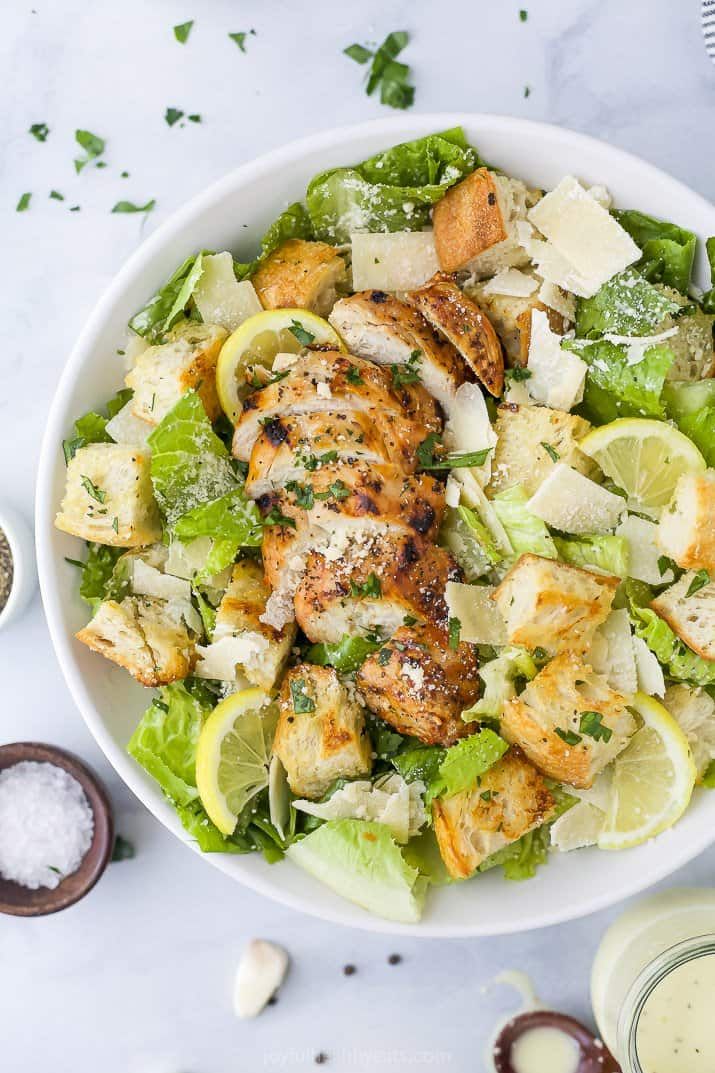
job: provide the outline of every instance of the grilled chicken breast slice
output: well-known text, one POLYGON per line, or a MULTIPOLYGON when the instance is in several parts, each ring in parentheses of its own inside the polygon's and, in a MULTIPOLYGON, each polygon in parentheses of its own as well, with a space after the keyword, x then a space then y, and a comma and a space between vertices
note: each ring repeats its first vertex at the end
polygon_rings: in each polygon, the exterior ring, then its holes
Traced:
POLYGON ((275 418, 285 419, 295 415, 329 411, 389 413, 405 422, 405 434, 415 438, 417 446, 430 432, 441 430, 442 423, 438 405, 426 389, 419 383, 396 384, 390 372, 370 362, 334 351, 310 351, 296 359, 285 377, 253 392, 245 399, 241 416, 234 432, 233 455, 247 462, 262 427, 275 418), (408 431, 409 423, 415 427, 408 431))
POLYGON ((383 636, 390 636, 403 625, 431 622, 446 628, 448 615, 444 594, 447 582, 461 580, 461 572, 451 555, 445 550, 418 537, 387 533, 374 537, 335 561, 329 561, 322 553, 312 552, 308 558, 304 575, 296 591, 294 601, 296 620, 308 638, 314 642, 337 642, 345 635, 377 630, 383 636))
POLYGON ((493 396, 500 397, 504 388, 504 356, 500 340, 488 317, 475 302, 462 292, 453 279, 445 275, 439 275, 424 286, 405 295, 405 302, 420 313, 429 324, 443 335, 454 347, 481 382, 493 396))
POLYGON ((383 647, 368 657, 358 672, 356 681, 368 707, 402 734, 413 736, 427 744, 451 745, 471 732, 469 725, 461 719, 461 712, 474 703, 479 693, 475 647, 461 642, 455 650, 450 649, 446 630, 432 625, 410 627, 401 627, 383 647))
POLYGON ((420 313, 392 295, 381 291, 372 290, 359 293, 336 302, 329 319, 353 353, 382 365, 410 366, 433 397, 449 412, 451 402, 458 387, 473 376, 464 361, 449 341, 440 338, 420 313))

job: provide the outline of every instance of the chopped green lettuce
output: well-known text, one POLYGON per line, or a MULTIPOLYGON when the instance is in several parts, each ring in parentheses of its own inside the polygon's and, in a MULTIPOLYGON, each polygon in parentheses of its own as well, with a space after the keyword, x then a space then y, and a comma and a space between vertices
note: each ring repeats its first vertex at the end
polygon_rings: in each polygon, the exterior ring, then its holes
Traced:
POLYGON ((287 848, 287 856, 296 864, 344 898, 381 917, 401 923, 416 923, 420 919, 428 881, 418 870, 407 862, 388 828, 383 824, 352 819, 328 821, 287 848))
POLYGON ((331 643, 319 643, 311 646, 306 654, 306 658, 308 662, 322 666, 329 665, 334 667, 339 673, 351 673, 357 670, 369 655, 381 647, 381 643, 359 636, 344 635, 339 642, 331 643))
POLYGON ((607 423, 619 417, 665 417, 665 412, 661 397, 667 373, 675 357, 667 344, 656 344, 646 350, 641 361, 629 365, 627 347, 603 339, 586 343, 582 340, 564 340, 562 347, 577 354, 589 367, 580 412, 595 423, 607 423))
POLYGON ((409 865, 417 869, 429 882, 430 886, 445 886, 456 882, 448 873, 442 857, 433 828, 427 826, 419 833, 410 839, 408 843, 402 847, 403 856, 409 865))
POLYGON ((614 210, 613 214, 641 249, 643 256, 636 266, 649 281, 663 283, 676 289, 685 295, 688 291, 697 242, 695 234, 672 223, 666 222, 634 210, 614 210))
POLYGON ((457 127, 389 148, 355 166, 328 170, 316 176, 309 184, 306 197, 307 208, 317 238, 334 242, 346 242, 354 231, 387 232, 420 230, 428 224, 431 207, 443 196, 447 189, 482 164, 477 151, 469 145, 462 129, 457 127))
POLYGON ((649 282, 635 269, 629 268, 615 276, 603 285, 592 298, 578 300, 576 320, 576 336, 594 339, 606 333, 621 335, 646 335, 653 332, 666 316, 678 314, 681 307, 649 282))
POLYGON ((88 412, 76 420, 74 426, 74 436, 63 441, 63 451, 66 463, 70 461, 79 449, 87 445, 95 443, 109 443, 114 442, 106 429, 107 422, 119 412, 132 396, 132 390, 126 388, 118 391, 105 405, 106 415, 93 411, 88 412))
POLYGON ((446 750, 436 774, 429 781, 425 798, 426 804, 436 797, 450 797, 474 786, 478 778, 496 763, 508 749, 508 743, 492 730, 484 727, 476 733, 464 738, 446 750))
POLYGON ((517 694, 516 682, 520 679, 531 680, 537 673, 537 665, 527 650, 514 646, 504 648, 496 658, 482 664, 479 669, 479 675, 484 684, 484 695, 471 707, 462 713, 462 718, 468 722, 488 719, 497 720, 501 718, 504 704, 517 694))
POLYGON ((392 759, 399 751, 405 747, 409 740, 394 730, 390 725, 366 709, 365 718, 375 754, 380 759, 392 759))
POLYGON ((629 579, 624 586, 631 619, 636 635, 643 639, 659 661, 670 678, 700 686, 708 686, 715 685, 715 662, 706 660, 690 649, 655 611, 648 606, 652 593, 648 585, 629 579))
POLYGON ((504 557, 498 548, 489 530, 474 509, 459 504, 457 508, 447 507, 439 538, 440 543, 450 551, 464 572, 467 582, 475 581, 486 573, 491 566, 501 561, 504 557))
POLYGON ((663 395, 667 413, 681 431, 691 439, 699 449, 710 467, 715 466, 715 380, 708 379, 701 381, 668 381, 665 385, 663 395))
POLYGON ((417 744, 412 744, 389 757, 391 763, 407 782, 412 782, 419 779, 427 786, 438 777, 440 765, 447 752, 442 746, 417 744))
POLYGON ((700 785, 708 789, 715 789, 715 760, 712 760, 709 764, 700 781, 700 785))
POLYGON ((492 504, 499 520, 505 529, 516 556, 529 552, 548 558, 558 558, 554 542, 544 521, 529 511, 526 506, 529 496, 519 484, 493 496, 492 504))
POLYGON ((704 311, 709 314, 715 314, 715 237, 709 237, 706 241, 706 251, 710 267, 711 279, 711 289, 702 296, 702 307, 704 311))
POLYGON ((527 833, 517 840, 488 857, 478 868, 478 872, 484 872, 498 866, 502 866, 505 879, 515 881, 521 881, 533 878, 539 866, 547 861, 550 842, 550 831, 547 823, 527 833))
POLYGON ((240 281, 251 277, 266 258, 280 245, 290 239, 295 238, 309 240, 313 238, 313 228, 309 217, 304 206, 300 203, 294 203, 284 210, 280 215, 270 226, 264 235, 261 244, 261 254, 251 262, 244 263, 234 262, 234 271, 240 281))
POLYGON ((152 343, 156 343, 189 311, 188 307, 195 288, 203 272, 203 257, 212 251, 204 250, 196 254, 189 256, 175 271, 166 283, 156 292, 145 306, 133 316, 129 322, 130 329, 152 343))
POLYGON ((87 558, 82 567, 82 576, 80 584, 80 595, 90 606, 94 614, 103 600, 112 599, 121 599, 124 594, 125 584, 122 584, 121 570, 117 568, 117 564, 125 549, 90 542, 87 546, 88 550, 87 558))
POLYGON ((623 578, 628 575, 628 541, 623 537, 612 535, 593 534, 570 538, 554 537, 554 542, 560 559, 568 563, 583 567, 596 567, 623 578))

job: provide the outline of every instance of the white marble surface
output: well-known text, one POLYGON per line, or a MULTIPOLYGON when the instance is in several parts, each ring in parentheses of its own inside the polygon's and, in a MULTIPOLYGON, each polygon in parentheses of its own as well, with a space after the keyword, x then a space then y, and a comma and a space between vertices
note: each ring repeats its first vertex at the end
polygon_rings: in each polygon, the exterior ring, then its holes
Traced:
MULTIPOLYGON (((380 104, 363 95, 360 69, 341 55, 342 47, 404 27, 414 34, 406 59, 414 66, 419 110, 475 109, 542 118, 603 137, 662 166, 707 196, 715 196, 711 143, 715 105, 715 72, 701 45, 697 0, 526 0, 530 18, 521 24, 516 0, 453 0, 447 7, 424 0, 365 0, 356 6, 337 0, 122 0, 33 0, 5 0, 0 50, 3 86, 0 134, 1 291, 4 305, 0 406, 0 495, 31 516, 37 455, 45 414, 66 354, 95 300, 140 239, 194 193, 238 163, 303 133, 384 114, 380 104), (108 168, 73 174, 74 128, 84 127, 106 137, 108 168), (119 197, 159 202, 149 218, 108 214, 119 197), (162 115, 168 105, 203 114, 203 124, 168 129, 162 115), (193 17, 196 22, 187 46, 175 43, 170 27, 193 17), (253 27, 257 32, 242 55, 226 33, 253 27), (31 123, 45 121, 52 132, 42 145, 26 134, 31 123), (25 190, 34 193, 30 211, 17 215, 14 204, 25 190), (63 203, 47 199, 52 188, 67 196, 63 203)), ((479 990, 500 968, 517 967, 530 971, 548 1002, 588 1018, 588 970, 600 934, 615 910, 558 928, 502 939, 463 942, 399 941, 325 925, 261 900, 186 852, 118 783, 73 707, 50 645, 38 600, 23 620, 0 637, 3 692, 0 740, 43 739, 76 750, 98 769, 113 793, 119 830, 137 844, 137 859, 111 867, 91 898, 54 918, 0 921, 0 1063, 7 1072, 220 1073, 268 1068, 313 1069, 315 1053, 325 1050, 334 1073, 429 1066, 462 1072, 481 1069, 481 1050, 490 1026, 513 998, 500 989, 484 996, 479 990), (282 941, 293 955, 293 970, 278 1003, 256 1022, 241 1023, 230 1012, 230 984, 238 952, 256 934, 282 941), (395 949, 405 960, 393 968, 385 960, 395 949), (346 961, 358 965, 356 976, 341 975, 346 961)), ((715 849, 671 881, 698 884, 712 883, 715 849)))

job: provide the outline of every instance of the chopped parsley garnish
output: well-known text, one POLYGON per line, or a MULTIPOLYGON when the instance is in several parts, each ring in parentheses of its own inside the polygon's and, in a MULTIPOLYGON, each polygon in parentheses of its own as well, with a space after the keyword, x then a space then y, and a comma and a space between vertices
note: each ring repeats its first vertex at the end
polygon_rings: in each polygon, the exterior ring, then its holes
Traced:
POLYGON ((400 387, 405 385, 419 383, 421 382, 418 367, 423 353, 419 350, 413 350, 407 362, 402 365, 391 364, 392 383, 395 388, 400 387))
POLYGON ((346 373, 347 382, 354 385, 361 385, 365 383, 358 368, 350 364, 346 373))
POLYGON ((40 142, 45 142, 48 136, 50 129, 46 123, 34 123, 29 129, 29 133, 40 142))
POLYGON ((582 734, 590 737, 594 740, 608 742, 612 736, 612 729, 602 723, 602 714, 596 711, 587 710, 580 713, 580 717, 579 728, 582 734))
POLYGON ((69 211, 72 212, 76 212, 80 211, 81 207, 82 206, 76 205, 71 207, 70 207, 69 211))
POLYGON ((663 555, 658 557, 657 562, 659 572, 661 577, 669 570, 670 570, 677 575, 678 569, 677 565, 670 557, 663 555))
POLYGON ((449 648, 454 651, 457 651, 460 643, 461 625, 461 619, 454 617, 450 617, 448 621, 448 640, 449 648))
POLYGON ((17 212, 22 212, 28 210, 32 194, 28 192, 22 194, 17 204, 16 209, 17 212))
POLYGON ((518 365, 505 370, 505 377, 516 382, 523 381, 531 378, 532 374, 530 370, 526 367, 518 365))
POLYGON ((244 53, 246 53, 246 46, 245 48, 246 39, 249 33, 254 36, 257 34, 254 28, 247 32, 234 32, 228 34, 229 38, 236 43, 240 50, 244 53))
POLYGON ((495 793, 491 790, 487 790, 480 793, 480 798, 486 802, 492 801, 493 793, 495 793))
POLYGON ((156 203, 155 199, 150 199, 145 205, 141 206, 129 201, 121 200, 114 205, 111 211, 113 213, 146 213, 150 211, 155 207, 156 203))
POLYGON ((415 625, 417 621, 417 618, 411 615, 405 615, 403 619, 403 626, 409 627, 415 625))
POLYGON ((296 528, 296 523, 294 519, 281 513, 280 509, 275 505, 263 519, 263 526, 286 526, 296 528))
POLYGON ((297 458, 297 462, 304 467, 307 471, 312 472, 322 466, 336 461, 338 457, 338 450, 331 450, 319 456, 313 455, 302 456, 297 458))
POLYGON ((310 484, 302 484, 293 480, 286 483, 286 490, 294 493, 295 503, 300 509, 311 510, 314 505, 315 497, 313 489, 310 484))
POLYGON ((50 199, 58 200, 61 201, 65 200, 64 196, 58 191, 52 190, 49 195, 50 199))
POLYGON ((377 657, 377 661, 380 666, 386 666, 390 661, 392 653, 390 648, 384 647, 379 650, 377 657))
POLYGON ((560 458, 559 454, 552 445, 544 441, 540 441, 540 445, 546 452, 554 463, 558 462, 560 458))
POLYGON ((200 114, 188 114, 187 119, 191 122, 195 123, 199 123, 203 120, 200 114))
POLYGON ((304 328, 302 324, 294 319, 288 329, 294 336, 301 346, 308 346, 314 341, 315 336, 304 328))
POLYGON ((113 862, 119 862, 125 860, 135 858, 135 847, 131 842, 120 835, 116 835, 115 837, 111 860, 113 862))
POLYGON ((525 9, 520 9, 519 14, 519 18, 521 22, 526 22, 528 18, 528 11, 525 9))
POLYGON ((165 114, 165 120, 168 125, 172 126, 180 120, 185 114, 182 110, 172 107, 167 107, 165 114))
POLYGON ((129 172, 125 170, 120 173, 120 177, 122 178, 126 178, 130 177, 130 173, 129 172))
POLYGON ((316 707, 314 700, 305 692, 306 684, 303 678, 291 681, 290 685, 290 689, 293 708, 296 714, 302 714, 314 712, 316 707))
POLYGON ((86 564, 84 562, 71 558, 65 556, 64 559, 68 564, 75 566, 83 570, 86 564))
POLYGON ((369 597, 374 598, 380 598, 382 594, 381 584, 379 579, 375 573, 371 572, 364 583, 357 585, 354 581, 350 580, 350 592, 351 596, 359 598, 369 597))
POLYGON ((315 492, 315 500, 327 500, 331 499, 342 500, 346 498, 351 494, 349 489, 341 479, 336 479, 325 492, 315 492))
POLYGON ((383 42, 375 52, 362 45, 353 44, 344 49, 344 54, 360 65, 365 65, 372 59, 365 90, 369 96, 379 87, 381 103, 397 109, 406 109, 414 103, 415 87, 409 83, 410 69, 408 65, 397 62, 396 58, 409 42, 409 34, 403 30, 389 33, 383 42))
POLYGON ((117 515, 113 519, 112 524, 112 528, 116 534, 118 534, 119 528, 119 520, 117 515))
POLYGON ((187 41, 194 23, 194 19, 174 26, 173 31, 175 38, 179 43, 185 44, 187 41))
POLYGON ((430 433, 418 447, 416 453, 417 460, 422 469, 439 470, 444 469, 477 467, 483 465, 493 448, 486 448, 479 451, 448 455, 437 454, 437 449, 443 449, 442 441, 437 433, 430 433))
POLYGON ((710 583, 710 575, 706 569, 699 569, 692 579, 685 596, 687 598, 693 596, 704 587, 710 583))
POLYGON ((574 746, 582 741, 582 737, 573 731, 564 729, 560 727, 556 727, 555 732, 567 745, 574 746))
POLYGON ((528 98, 530 96, 531 90, 530 88, 527 84, 524 88, 524 98, 528 98))
POLYGON ((106 492, 102 489, 96 486, 89 477, 85 475, 81 475, 81 483, 89 495, 96 501, 103 504, 106 500, 106 492))
POLYGON ((105 149, 106 144, 105 140, 89 131, 80 129, 75 130, 75 138, 80 147, 85 151, 86 156, 83 158, 78 158, 74 160, 75 170, 79 174, 85 166, 93 160, 102 155, 105 149))

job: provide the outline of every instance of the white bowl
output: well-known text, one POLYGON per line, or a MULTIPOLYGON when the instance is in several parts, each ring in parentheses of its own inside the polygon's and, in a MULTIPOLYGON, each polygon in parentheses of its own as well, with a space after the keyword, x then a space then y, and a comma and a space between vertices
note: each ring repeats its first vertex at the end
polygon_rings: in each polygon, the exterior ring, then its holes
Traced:
MULTIPOLYGON (((460 124, 486 159, 535 185, 550 187, 570 172, 590 183, 606 184, 620 207, 632 207, 675 221, 704 237, 715 233, 715 210, 711 204, 653 166, 595 139, 551 126, 512 118, 475 114, 405 115, 335 130, 298 141, 240 167, 193 200, 156 231, 127 262, 93 312, 70 357, 57 390, 47 424, 38 476, 36 533, 39 574, 49 629, 67 684, 90 729, 117 772, 148 808, 183 841, 188 841, 179 822, 157 786, 127 754, 124 748, 147 702, 147 694, 122 671, 76 642, 72 635, 86 622, 87 610, 77 594, 77 570, 63 561, 78 554, 78 541, 54 529, 53 518, 62 494, 64 473, 61 443, 76 416, 104 401, 121 385, 123 367, 113 353, 124 337, 127 321, 184 258, 200 248, 231 249, 245 260, 254 254, 260 235, 286 204, 303 196, 309 178, 325 168, 356 162, 392 144, 460 124)), ((551 858, 532 881, 509 883, 494 871, 471 882, 431 891, 422 923, 404 927, 376 918, 344 901, 287 861, 270 867, 260 856, 206 855, 205 859, 254 890, 300 910, 336 922, 379 931, 434 936, 493 935, 556 923, 591 912, 648 887, 702 851, 715 837, 715 794, 698 793, 691 808, 675 829, 636 850, 614 853, 586 850, 551 858)), ((707 286, 705 259, 701 252, 697 279, 707 286)))

